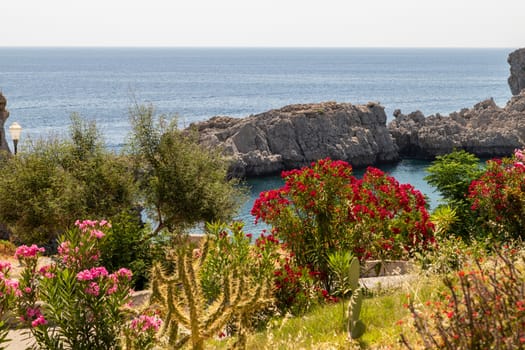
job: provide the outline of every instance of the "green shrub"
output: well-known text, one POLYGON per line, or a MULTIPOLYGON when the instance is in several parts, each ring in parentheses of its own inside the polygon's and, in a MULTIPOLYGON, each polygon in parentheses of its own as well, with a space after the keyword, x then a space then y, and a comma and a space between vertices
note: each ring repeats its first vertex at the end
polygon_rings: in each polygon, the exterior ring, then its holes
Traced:
POLYGON ((133 177, 129 165, 129 161, 104 149, 103 144, 93 123, 86 123, 76 116, 72 116, 70 139, 51 138, 47 140, 28 141, 16 157, 11 157, 1 164, 0 172, 10 174, 0 178, 0 221, 8 226, 14 235, 14 240, 20 243, 30 243, 49 244, 61 233, 70 228, 73 217, 109 218, 133 207, 134 193, 133 177))
POLYGON ((465 151, 461 150, 445 155, 436 157, 436 160, 425 170, 429 173, 424 179, 430 184, 437 188, 443 197, 445 205, 454 210, 457 220, 449 225, 448 230, 456 235, 469 240, 474 226, 475 218, 470 209, 470 204, 467 197, 468 192, 471 182, 481 176, 482 170, 479 159, 473 155, 465 151))
POLYGON ((416 260, 427 274, 436 274, 440 275, 455 271, 461 268, 466 260, 475 257, 480 257, 487 253, 491 245, 489 241, 472 238, 466 241, 461 237, 455 234, 454 228, 460 223, 455 209, 449 206, 442 205, 435 209, 431 216, 431 220, 434 224, 435 230, 436 245, 424 252, 419 252, 415 254, 416 260))
MULTIPOLYGON (((525 345, 525 261, 524 252, 509 248, 497 251, 497 256, 487 259, 476 259, 472 265, 465 267, 444 280, 447 291, 440 294, 436 300, 427 301, 424 306, 417 305, 411 300, 409 307, 414 319, 416 329, 427 349, 522 349, 525 345)), ((405 338, 405 343, 408 348, 412 348, 405 338)))
POLYGON ((20 242, 45 244, 68 226, 71 220, 69 216, 77 211, 79 207, 75 191, 77 184, 73 176, 59 166, 53 156, 61 150, 65 151, 65 147, 57 141, 47 143, 39 142, 30 145, 29 151, 20 152, 18 156, 10 158, 4 165, 1 171, 11 175, 0 177, 0 221, 6 224, 14 234, 14 239, 20 242))
POLYGON ((149 240, 144 240, 151 230, 143 224, 137 211, 127 213, 122 213, 112 218, 112 227, 107 230, 105 238, 100 244, 101 256, 101 264, 111 271, 121 268, 127 268, 133 271, 133 277, 132 282, 134 290, 141 290, 146 288, 154 261, 158 261, 163 259, 163 244, 149 240))
POLYGON ((458 150, 442 156, 438 156, 426 170, 429 174, 424 178, 428 183, 436 187, 443 197, 446 203, 451 204, 465 202, 469 187, 472 180, 476 179, 481 175, 482 169, 480 165, 480 160, 474 155, 462 150, 458 150))

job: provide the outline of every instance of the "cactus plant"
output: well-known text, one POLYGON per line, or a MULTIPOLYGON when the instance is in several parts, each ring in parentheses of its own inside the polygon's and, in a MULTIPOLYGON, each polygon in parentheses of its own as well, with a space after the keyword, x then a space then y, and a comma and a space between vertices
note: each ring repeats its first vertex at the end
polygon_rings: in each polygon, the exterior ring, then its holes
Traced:
MULTIPOLYGON (((359 318, 363 297, 362 289, 359 285, 360 269, 360 265, 359 260, 355 257, 352 258, 349 252, 336 251, 328 255, 328 263, 336 285, 336 291, 340 296, 344 298, 347 294, 351 293, 351 298, 346 313, 347 321, 347 329, 350 337, 353 339, 359 338, 365 332, 365 325, 359 318)), ((343 314, 345 308, 343 299, 343 314)))
MULTIPOLYGON (((161 332, 171 348, 180 348, 190 341, 193 349, 203 349, 205 340, 219 334, 232 319, 243 320, 250 313, 257 310, 271 302, 272 287, 270 277, 258 283, 238 264, 231 264, 223 273, 220 293, 213 301, 207 299, 201 283, 201 272, 213 244, 210 236, 206 235, 202 242, 197 254, 190 248, 189 244, 183 244, 176 249, 171 259, 175 260, 176 269, 173 274, 168 276, 160 264, 155 265, 152 274, 152 294, 150 303, 159 306, 164 312, 164 325, 161 332)), ((243 348, 243 332, 239 332, 239 340, 235 346, 243 348)))
POLYGON ((359 286, 360 268, 359 260, 355 257, 354 257, 351 261, 349 269, 349 288, 353 291, 357 290, 359 286))
POLYGON ((362 336, 365 330, 365 325, 359 318, 362 304, 363 296, 362 288, 359 285, 359 281, 360 265, 358 259, 354 257, 350 263, 349 274, 349 287, 352 291, 352 296, 350 300, 347 312, 348 316, 347 329, 349 334, 352 339, 356 339, 362 336))
POLYGON ((363 296, 362 288, 360 286, 358 289, 353 291, 348 308, 348 315, 347 330, 349 335, 352 339, 356 339, 360 337, 364 334, 366 328, 363 322, 359 318, 360 313, 362 304, 363 296))

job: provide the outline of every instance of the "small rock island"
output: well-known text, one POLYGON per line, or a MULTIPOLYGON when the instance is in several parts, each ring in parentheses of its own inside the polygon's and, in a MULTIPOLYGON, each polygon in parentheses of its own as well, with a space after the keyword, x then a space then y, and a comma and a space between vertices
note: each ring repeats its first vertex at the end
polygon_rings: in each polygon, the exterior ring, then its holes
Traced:
POLYGON ((376 103, 370 103, 366 105, 355 105, 348 103, 325 102, 321 103, 292 105, 245 118, 215 117, 207 121, 192 124, 199 132, 201 143, 209 147, 221 147, 227 155, 233 158, 232 175, 242 177, 258 176, 277 173, 283 170, 301 167, 319 159, 328 157, 346 161, 355 166, 360 167, 372 164, 394 162, 399 160, 397 148, 386 126, 387 118, 383 107, 376 103))

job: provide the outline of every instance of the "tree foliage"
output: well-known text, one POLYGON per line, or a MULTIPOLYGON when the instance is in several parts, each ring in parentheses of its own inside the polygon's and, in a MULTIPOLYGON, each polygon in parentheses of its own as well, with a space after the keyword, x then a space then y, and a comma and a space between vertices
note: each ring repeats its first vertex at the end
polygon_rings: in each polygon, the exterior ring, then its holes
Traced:
POLYGON ((132 131, 130 139, 130 149, 133 156, 143 203, 151 219, 158 224, 154 234, 165 228, 170 232, 190 227, 201 222, 230 219, 241 202, 243 192, 238 185, 238 181, 227 177, 228 164, 218 150, 211 150, 199 145, 197 131, 184 131, 177 129, 176 120, 167 120, 165 116, 155 117, 153 106, 136 106, 130 112, 132 131))
POLYGON ((0 170, 4 175, 0 177, 0 222, 6 224, 13 233, 15 239, 23 243, 32 243, 47 244, 70 226, 73 217, 110 218, 124 210, 128 210, 133 207, 134 184, 128 161, 123 157, 107 151, 94 123, 87 123, 77 115, 73 115, 69 138, 51 138, 44 140, 29 141, 17 156, 4 159, 0 165, 0 170))
POLYGON ((441 232, 442 235, 447 235, 453 233, 465 239, 469 239, 471 235, 471 229, 475 221, 467 195, 471 182, 481 176, 483 170, 479 159, 474 155, 462 150, 441 156, 438 156, 431 166, 426 169, 429 174, 424 178, 429 184, 437 188, 443 197, 445 204, 455 211, 457 218, 456 222, 451 224, 448 228, 448 232, 441 232))
POLYGON ((437 157, 430 167, 426 168, 428 175, 424 178, 430 185, 435 186, 442 195, 447 204, 456 205, 467 201, 466 195, 468 191, 471 182, 480 176, 482 172, 479 159, 474 155, 462 150, 457 151, 437 157))

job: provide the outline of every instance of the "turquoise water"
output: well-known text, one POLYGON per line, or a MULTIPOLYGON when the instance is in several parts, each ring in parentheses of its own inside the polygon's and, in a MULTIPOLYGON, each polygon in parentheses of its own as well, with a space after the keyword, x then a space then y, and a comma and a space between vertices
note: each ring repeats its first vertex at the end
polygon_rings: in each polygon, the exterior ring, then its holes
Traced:
MULTIPOLYGON (((360 103, 380 101, 390 119, 394 110, 400 108, 405 114, 418 109, 427 114, 436 113, 447 114, 491 97, 501 106, 511 97, 507 82, 509 69, 506 59, 512 49, 312 49, 168 48, 164 49, 116 48, 0 48, 0 89, 8 99, 8 107, 12 114, 7 124, 17 120, 23 127, 22 141, 29 136, 34 138, 51 133, 67 133, 70 113, 77 112, 88 119, 96 121, 110 148, 119 149, 124 145, 129 131, 128 108, 136 101, 140 103, 152 103, 160 113, 178 114, 181 126, 217 115, 241 117, 294 103, 307 103, 325 101, 360 103)), ((410 183, 430 197, 433 207, 437 201, 437 196, 423 180, 426 163, 406 160, 397 165, 383 168, 401 181, 410 183)), ((278 177, 250 180, 252 199, 261 191, 281 185, 278 177)), ((251 203, 247 203, 239 215, 249 225, 253 220, 249 214, 251 203)))

